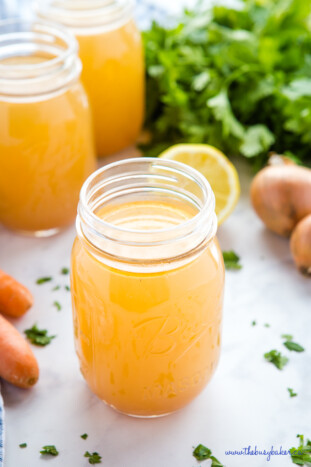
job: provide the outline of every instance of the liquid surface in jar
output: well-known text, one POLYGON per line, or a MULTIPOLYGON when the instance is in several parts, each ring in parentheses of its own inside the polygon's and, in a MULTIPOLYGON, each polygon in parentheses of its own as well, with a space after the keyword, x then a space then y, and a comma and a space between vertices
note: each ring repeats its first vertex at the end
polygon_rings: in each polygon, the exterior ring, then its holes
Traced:
MULTIPOLYGON (((0 94, 0 222, 12 229, 30 233, 63 227, 72 223, 75 217, 80 188, 87 177, 95 168, 93 140, 88 102, 81 84, 77 82, 63 92, 32 100, 20 98, 8 99, 0 94)), ((1 64, 12 65, 38 64, 46 60, 43 56, 32 56, 26 57, 13 57, 0 62, 1 64)))
MULTIPOLYGON (((222 259, 217 240, 213 240, 200 254, 179 268, 152 273, 135 273, 110 267, 95 257, 76 239, 72 254, 72 284, 74 327, 76 347, 82 373, 93 392, 106 402, 124 413, 140 416, 153 416, 168 413, 183 407, 199 394, 211 377, 218 362, 220 347, 220 331, 224 272, 222 259)), ((97 215, 114 224, 136 230, 166 229, 193 217, 194 212, 190 207, 161 202, 136 202, 98 211, 97 215)))
POLYGON ((92 35, 78 35, 77 39, 79 43, 79 54, 83 64, 82 79, 88 94, 93 112, 93 116, 97 154, 100 156, 114 153, 134 143, 138 137, 143 122, 144 106, 144 72, 142 46, 140 34, 134 23, 132 20, 118 29, 92 35))
POLYGON ((181 224, 194 217, 199 212, 195 207, 178 201, 169 203, 158 201, 137 201, 133 202, 107 206, 96 211, 96 215, 103 220, 108 223, 121 228, 136 231, 165 230, 181 224))
POLYGON ((46 53, 39 51, 37 52, 39 53, 35 53, 27 55, 13 56, 4 58, 0 61, 0 65, 12 66, 12 65, 16 66, 20 66, 38 64, 43 63, 49 60, 56 58, 55 54, 46 53))

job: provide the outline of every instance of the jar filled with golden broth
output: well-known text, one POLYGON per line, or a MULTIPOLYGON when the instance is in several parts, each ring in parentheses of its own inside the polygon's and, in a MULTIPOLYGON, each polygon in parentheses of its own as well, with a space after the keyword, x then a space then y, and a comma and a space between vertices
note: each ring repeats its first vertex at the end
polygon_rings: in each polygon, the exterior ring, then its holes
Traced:
POLYGON ((143 123, 144 107, 144 64, 141 37, 133 18, 133 0, 41 0, 36 3, 36 11, 39 16, 62 24, 71 30, 77 38, 80 48, 80 56, 83 66, 82 79, 90 99, 92 109, 97 152, 98 156, 108 155, 123 149, 137 141, 143 123))
POLYGON ((81 63, 77 54, 78 46, 75 38, 61 27, 41 22, 25 22, 17 20, 0 21, 0 223, 11 229, 27 234, 39 236, 48 236, 71 224, 75 218, 80 189, 84 181, 95 168, 95 158, 90 109, 86 94, 80 81, 81 63))
POLYGON ((224 270, 223 260, 216 236, 217 224, 214 195, 206 179, 195 170, 182 163, 151 158, 127 160, 108 165, 91 175, 82 188, 77 217, 77 235, 72 252, 71 283, 75 340, 81 371, 92 391, 109 405, 126 414, 142 417, 152 417, 167 414, 182 408, 196 397, 211 379, 217 365, 220 352, 224 270))

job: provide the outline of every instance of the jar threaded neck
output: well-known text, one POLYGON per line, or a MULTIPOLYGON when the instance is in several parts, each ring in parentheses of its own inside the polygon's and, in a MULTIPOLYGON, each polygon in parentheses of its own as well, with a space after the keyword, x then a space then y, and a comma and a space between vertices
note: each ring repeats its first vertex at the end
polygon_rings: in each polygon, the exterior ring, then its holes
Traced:
MULTIPOLYGON (((126 262, 148 266, 158 263, 171 262, 190 254, 194 254, 205 246, 215 236, 217 228, 217 221, 215 213, 215 198, 209 183, 200 173, 186 165, 175 161, 166 161, 156 158, 136 158, 110 164, 97 171, 85 182, 80 194, 80 200, 78 209, 77 228, 79 237, 87 243, 95 255, 103 255, 119 262, 126 262), (166 206, 180 206, 192 213, 189 217, 165 228, 149 228, 145 229, 125 227, 120 223, 113 223, 97 215, 104 209, 108 209, 112 212, 122 206, 133 206, 132 212, 142 202, 155 206, 159 203, 166 206)), ((150 209, 149 217, 152 217, 154 210, 150 209)), ((152 225, 156 225, 153 218, 152 225)))
POLYGON ((103 32, 120 27, 132 18, 135 3, 134 0, 43 0, 37 0, 35 4, 35 10, 38 16, 44 18, 60 23, 71 29, 77 35, 93 34, 103 32))
POLYGON ((31 98, 36 98, 50 93, 54 93, 72 84, 80 76, 82 65, 77 55, 78 45, 76 40, 70 33, 60 26, 41 21, 25 21, 16 19, 0 21, 0 95, 6 97, 14 99, 31 98))

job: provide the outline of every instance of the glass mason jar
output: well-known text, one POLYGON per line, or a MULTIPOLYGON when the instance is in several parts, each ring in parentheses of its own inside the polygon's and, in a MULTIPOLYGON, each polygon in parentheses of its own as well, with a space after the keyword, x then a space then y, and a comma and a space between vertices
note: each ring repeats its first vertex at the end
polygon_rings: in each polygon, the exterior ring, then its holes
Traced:
POLYGON ((28 234, 40 236, 51 235, 74 221, 81 187, 84 181, 95 168, 95 161, 90 111, 86 94, 79 80, 81 65, 77 55, 77 44, 74 38, 60 27, 40 22, 24 22, 16 20, 0 21, 0 222, 9 228, 28 234))
POLYGON ((94 173, 85 183, 80 194, 77 222, 77 234, 72 253, 71 282, 75 343, 82 373, 92 391, 109 405, 126 414, 142 417, 160 416, 180 409, 200 393, 212 376, 218 362, 220 350, 224 271, 222 255, 215 237, 217 225, 214 194, 203 176, 185 164, 153 158, 138 158, 110 164, 94 173))
POLYGON ((134 143, 138 137, 142 126, 144 113, 144 66, 141 37, 133 19, 133 0, 39 0, 36 4, 36 12, 41 17, 61 23, 72 31, 78 40, 80 48, 80 56, 83 65, 82 80, 88 93, 92 109, 95 132, 95 138, 98 157, 114 153, 134 143))

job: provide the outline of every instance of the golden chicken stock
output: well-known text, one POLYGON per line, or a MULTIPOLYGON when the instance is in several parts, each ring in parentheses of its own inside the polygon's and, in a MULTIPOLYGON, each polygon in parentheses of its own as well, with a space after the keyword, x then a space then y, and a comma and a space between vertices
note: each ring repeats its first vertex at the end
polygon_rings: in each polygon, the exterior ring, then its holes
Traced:
POLYGON ((80 189, 85 179, 95 169, 95 163, 91 119, 87 97, 79 80, 80 68, 78 59, 75 55, 75 47, 63 32, 54 27, 37 24, 9 24, 1 30, 0 41, 4 42, 2 60, 0 55, 0 221, 9 228, 30 234, 48 235, 72 223, 75 217, 80 189), (16 28, 15 37, 16 43, 14 47, 5 43, 11 29, 16 28), (54 46, 40 43, 43 32, 54 46), (59 41, 64 48, 56 53, 56 47, 60 48, 59 41), (65 66, 69 69, 66 73, 62 70, 65 66), (20 32, 19 27, 24 31, 24 35, 20 32), (10 58, 4 57, 10 53, 10 58))
POLYGON ((88 94, 92 111, 97 155, 102 156, 111 154, 121 150, 132 144, 137 140, 143 123, 145 94, 144 81, 144 64, 141 35, 133 20, 133 2, 129 0, 82 0, 76 4, 70 0, 49 0, 38 2, 37 12, 40 17, 58 22, 66 26, 75 36, 79 43, 79 54, 83 65, 82 80, 88 94))
POLYGON ((185 237, 182 244, 172 241, 169 246, 170 258, 160 260, 151 251, 159 235, 164 235, 200 216, 200 212, 181 200, 176 201, 167 194, 164 200, 130 200, 124 194, 124 202, 96 208, 94 215, 120 231, 119 243, 115 250, 123 259, 118 267, 118 261, 105 254, 109 250, 106 240, 100 237, 96 241, 96 251, 89 245, 83 233, 84 216, 81 217, 81 230, 74 244, 72 254, 72 288, 74 328, 76 347, 82 373, 92 391, 107 403, 122 412, 137 416, 156 416, 169 413, 184 406, 200 393, 212 376, 219 358, 224 272, 222 257, 216 238, 210 238, 203 248, 191 253, 195 245, 185 237), (131 239, 147 233, 149 246, 141 247, 137 265, 132 259, 138 255, 131 239), (180 248, 184 249, 184 254, 180 256, 180 248), (124 259, 126 254, 131 260, 124 259))

